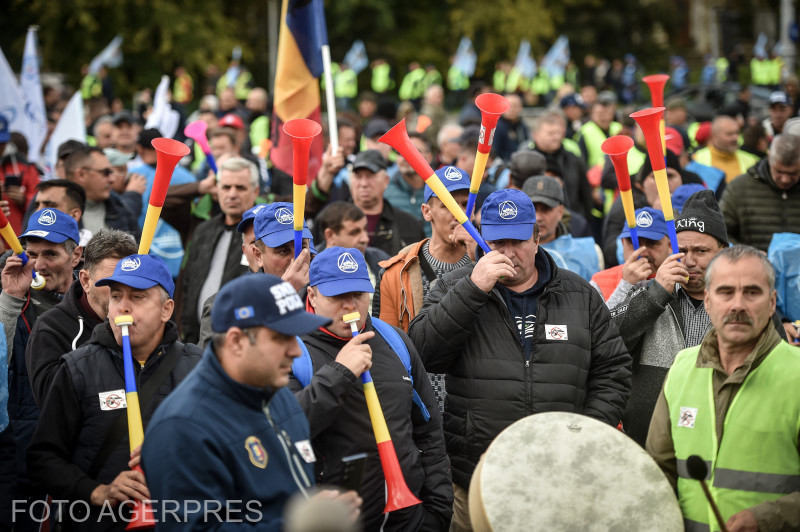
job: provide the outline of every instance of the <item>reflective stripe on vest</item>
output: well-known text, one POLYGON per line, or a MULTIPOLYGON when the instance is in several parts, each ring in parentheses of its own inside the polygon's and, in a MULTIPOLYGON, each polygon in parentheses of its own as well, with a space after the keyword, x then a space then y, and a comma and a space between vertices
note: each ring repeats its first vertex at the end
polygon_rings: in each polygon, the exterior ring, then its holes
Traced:
POLYGON ((700 346, 679 352, 663 386, 670 414, 670 422, 678 468, 678 487, 679 501, 685 518, 694 523, 686 530, 699 530, 698 525, 705 525, 707 530, 718 530, 718 526, 699 483, 689 477, 684 461, 693 453, 706 460, 709 470, 708 485, 725 520, 739 511, 782 496, 800 489, 800 457, 797 450, 800 425, 800 397, 796 394, 777 394, 773 391, 796 389, 796 376, 800 370, 800 351, 782 341, 744 381, 730 405, 724 423, 724 434, 718 448, 717 441, 715 404, 712 385, 713 369, 695 367, 700 346))

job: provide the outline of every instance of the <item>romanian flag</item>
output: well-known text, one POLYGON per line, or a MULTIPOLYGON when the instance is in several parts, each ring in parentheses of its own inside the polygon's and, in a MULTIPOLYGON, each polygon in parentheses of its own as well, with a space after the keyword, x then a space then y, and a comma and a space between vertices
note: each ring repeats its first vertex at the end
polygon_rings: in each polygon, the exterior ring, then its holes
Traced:
MULTIPOLYGON (((274 92, 274 116, 272 134, 273 147, 270 152, 270 158, 276 168, 290 175, 293 171, 291 138, 283 132, 283 123, 293 119, 304 118, 320 122, 320 99, 318 78, 323 74, 321 46, 328 44, 324 12, 323 0, 283 0, 274 92)), ((321 165, 323 149, 322 139, 319 135, 311 145, 308 175, 315 177, 321 165)))

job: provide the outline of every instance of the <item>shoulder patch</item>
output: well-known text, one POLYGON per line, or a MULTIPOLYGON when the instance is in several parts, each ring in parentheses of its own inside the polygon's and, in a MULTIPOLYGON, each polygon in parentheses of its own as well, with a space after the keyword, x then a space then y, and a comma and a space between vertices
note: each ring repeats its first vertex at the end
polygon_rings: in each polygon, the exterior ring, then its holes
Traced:
POLYGON ((259 438, 250 435, 245 441, 244 446, 248 453, 251 463, 258 468, 265 469, 268 461, 268 456, 259 438))

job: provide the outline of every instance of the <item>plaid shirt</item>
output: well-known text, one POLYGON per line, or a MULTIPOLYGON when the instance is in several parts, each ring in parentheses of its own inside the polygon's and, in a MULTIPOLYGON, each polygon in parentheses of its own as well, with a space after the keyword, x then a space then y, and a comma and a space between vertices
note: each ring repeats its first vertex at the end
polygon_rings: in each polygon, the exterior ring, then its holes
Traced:
POLYGON ((683 321, 682 326, 685 341, 687 347, 692 347, 700 344, 705 335, 711 328, 712 324, 703 304, 695 307, 691 299, 682 288, 678 287, 677 292, 683 321))

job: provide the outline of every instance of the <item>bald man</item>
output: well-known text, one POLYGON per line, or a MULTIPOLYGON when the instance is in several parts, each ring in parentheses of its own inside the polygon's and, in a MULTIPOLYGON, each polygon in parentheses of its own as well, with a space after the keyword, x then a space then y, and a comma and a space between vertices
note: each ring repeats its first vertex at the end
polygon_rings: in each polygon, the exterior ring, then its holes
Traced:
POLYGON ((739 149, 739 123, 733 118, 726 115, 719 115, 712 121, 711 130, 711 138, 707 147, 699 150, 695 153, 693 159, 698 163, 716 168, 725 172, 726 183, 743 174, 760 159, 749 153, 739 149))

